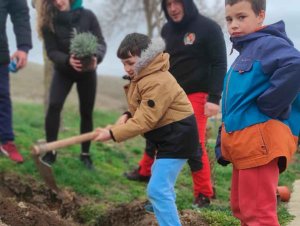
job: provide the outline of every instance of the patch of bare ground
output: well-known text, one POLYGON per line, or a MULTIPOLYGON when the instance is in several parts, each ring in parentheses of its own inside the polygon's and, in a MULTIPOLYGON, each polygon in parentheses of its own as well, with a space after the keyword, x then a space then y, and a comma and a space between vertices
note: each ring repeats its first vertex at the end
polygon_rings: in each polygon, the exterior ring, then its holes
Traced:
MULTIPOLYGON (((107 212, 105 216, 101 217, 98 221, 98 225, 113 226, 159 226, 153 213, 147 213, 144 208, 145 202, 137 201, 131 202, 133 203, 121 205, 112 209, 107 212)), ((204 222, 199 213, 195 211, 191 210, 180 211, 180 218, 182 226, 208 226, 208 224, 204 222)))
POLYGON ((73 219, 76 215, 77 210, 83 202, 76 196, 72 194, 68 200, 64 200, 59 197, 49 189, 42 184, 37 183, 34 179, 27 177, 21 178, 18 175, 1 173, 0 176, 0 218, 2 223, 13 226, 22 226, 26 225, 35 226, 55 226, 59 225, 64 226, 70 226, 81 225, 73 219))
MULTIPOLYGON (((68 190, 63 190, 64 196, 57 195, 44 185, 28 176, 21 176, 0 172, 0 226, 71 226, 84 225, 79 213, 80 208, 87 204, 97 202, 97 201, 82 197, 68 190)), ((30 63, 27 67, 15 74, 11 74, 11 93, 13 101, 38 103, 42 104, 44 99, 45 92, 44 87, 43 66, 36 64, 30 63)), ((158 226, 155 216, 146 212, 144 208, 145 201, 134 201, 132 203, 109 207, 103 215, 97 217, 94 225, 105 226, 158 226)), ((126 108, 126 102, 123 93, 123 85, 128 82, 119 77, 103 76, 98 76, 98 90, 97 95, 96 108, 123 112, 126 108)), ((190 210, 180 211, 181 222, 183 226, 207 226, 198 212, 190 210)), ((74 86, 65 104, 71 104, 78 105, 77 96, 74 86)))
MULTIPOLYGON (((59 195, 53 192, 43 184, 37 182, 30 177, 21 177, 14 174, 0 173, 0 226, 22 226, 26 225, 35 226, 73 226, 84 225, 80 217, 79 212, 80 208, 90 202, 96 202, 79 196, 68 190, 63 190, 63 196, 59 195)), ((111 207, 101 216, 96 219, 94 225, 101 226, 158 226, 154 215, 145 211, 144 206, 146 201, 134 201, 134 202, 111 207)), ((208 224, 204 222, 199 213, 191 210, 180 211, 181 222, 183 226, 207 226, 208 224)))

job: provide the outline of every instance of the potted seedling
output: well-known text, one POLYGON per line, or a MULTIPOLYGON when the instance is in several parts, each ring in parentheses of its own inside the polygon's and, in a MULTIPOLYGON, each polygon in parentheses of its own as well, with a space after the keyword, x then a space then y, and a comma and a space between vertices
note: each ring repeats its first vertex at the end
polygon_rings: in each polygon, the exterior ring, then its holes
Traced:
POLYGON ((96 36, 88 32, 84 32, 80 33, 74 32, 73 38, 71 39, 70 46, 70 53, 74 55, 75 57, 81 61, 82 67, 82 71, 88 71, 92 70, 93 63, 93 59, 96 55, 98 45, 97 38, 96 36))

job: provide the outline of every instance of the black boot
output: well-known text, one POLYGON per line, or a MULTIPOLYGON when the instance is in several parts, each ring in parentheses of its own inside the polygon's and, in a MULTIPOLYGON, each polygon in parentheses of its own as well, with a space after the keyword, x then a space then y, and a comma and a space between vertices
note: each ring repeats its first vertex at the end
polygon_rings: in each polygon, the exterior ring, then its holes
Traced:
POLYGON ((198 197, 194 200, 193 205, 194 208, 199 208, 208 207, 210 204, 210 199, 204 195, 200 193, 199 193, 198 197))
POLYGON ((48 152, 42 157, 42 161, 50 165, 52 165, 56 160, 56 158, 57 154, 55 150, 48 152))
POLYGON ((129 180, 131 180, 141 182, 149 182, 151 176, 150 175, 148 176, 144 176, 140 174, 139 173, 140 167, 133 169, 132 171, 126 172, 125 171, 124 176, 129 180))
POLYGON ((83 153, 80 155, 80 159, 83 164, 84 164, 87 169, 92 170, 94 169, 92 160, 91 159, 89 154, 83 153))

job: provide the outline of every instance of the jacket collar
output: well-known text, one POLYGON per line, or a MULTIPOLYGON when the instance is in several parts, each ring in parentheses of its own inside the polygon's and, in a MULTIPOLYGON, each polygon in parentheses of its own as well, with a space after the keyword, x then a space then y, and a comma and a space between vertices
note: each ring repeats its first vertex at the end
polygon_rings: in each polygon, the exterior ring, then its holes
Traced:
POLYGON ((141 53, 141 57, 137 60, 135 67, 136 75, 132 80, 137 80, 144 76, 152 73, 159 70, 168 70, 169 68, 169 55, 166 53, 162 53, 165 49, 165 43, 162 38, 155 38, 157 39, 152 39, 150 44, 149 44, 148 48, 141 53))
POLYGON ((287 36, 285 29, 285 25, 283 21, 279 21, 279 22, 266 26, 261 29, 257 31, 244 36, 231 38, 230 39, 233 45, 233 48, 240 52, 242 48, 250 42, 259 38, 272 35, 283 39, 287 41, 289 44, 293 45, 293 43, 287 36))
POLYGON ((79 20, 80 16, 82 10, 80 9, 76 10, 66 11, 60 12, 62 11, 57 12, 56 16, 55 17, 55 21, 59 24, 67 24, 67 25, 71 24, 76 21, 79 20))

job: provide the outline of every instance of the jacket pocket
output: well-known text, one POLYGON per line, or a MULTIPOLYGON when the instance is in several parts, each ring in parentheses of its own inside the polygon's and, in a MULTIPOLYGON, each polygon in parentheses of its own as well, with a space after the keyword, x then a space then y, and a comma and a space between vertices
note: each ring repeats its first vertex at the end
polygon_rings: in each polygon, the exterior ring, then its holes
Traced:
POLYGON ((260 128, 260 124, 256 124, 242 130, 230 133, 226 133, 223 129, 221 136, 222 153, 230 159, 234 163, 245 160, 258 158, 264 156, 268 154, 268 147, 266 143, 260 128))
POLYGON ((253 59, 246 57, 242 57, 237 61, 235 62, 233 66, 233 70, 240 73, 241 74, 245 73, 243 72, 248 72, 252 69, 253 65, 253 59))

